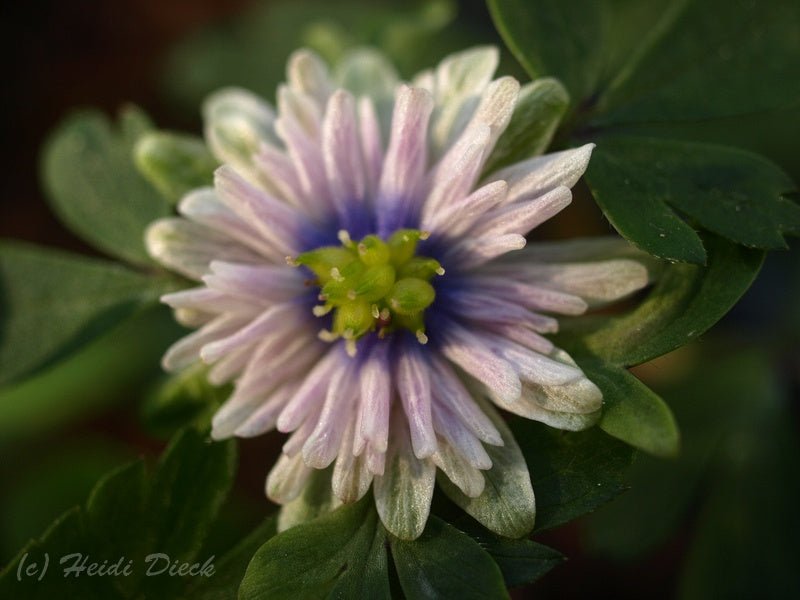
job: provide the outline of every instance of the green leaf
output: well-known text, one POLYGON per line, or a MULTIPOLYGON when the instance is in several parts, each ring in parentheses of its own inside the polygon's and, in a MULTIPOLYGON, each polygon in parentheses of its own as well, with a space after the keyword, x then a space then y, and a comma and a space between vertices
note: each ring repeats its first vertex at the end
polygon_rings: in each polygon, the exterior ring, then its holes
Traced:
POLYGON ((577 358, 589 356, 620 366, 637 365, 667 353, 697 338, 727 313, 749 287, 761 268, 764 253, 757 250, 749 250, 713 236, 706 236, 705 241, 709 251, 708 265, 704 267, 685 264, 669 265, 647 298, 629 313, 609 318, 588 318, 584 321, 577 319, 565 324, 565 333, 558 338, 559 344, 577 358))
POLYGON ((490 530, 507 537, 515 538, 525 536, 533 529, 536 517, 536 503, 526 462, 514 436, 503 419, 483 397, 477 397, 478 401, 501 435, 504 443, 503 447, 485 445, 485 449, 492 461, 492 468, 482 472, 485 482, 484 492, 476 498, 469 498, 439 470, 437 470, 437 482, 448 497, 468 514, 490 530))
POLYGON ((344 506, 311 522, 294 527, 272 538, 257 551, 248 567, 239 589, 240 600, 267 598, 278 600, 301 598, 350 597, 389 598, 388 570, 384 540, 385 532, 378 519, 372 495, 370 493, 357 503, 344 506), (344 597, 344 593, 357 595, 344 597))
POLYGON ((523 419, 513 419, 511 427, 529 466, 535 490, 537 503, 536 531, 552 528, 590 512, 607 502, 625 490, 624 477, 633 457, 633 451, 630 446, 614 439, 596 428, 577 433, 556 431, 542 424, 523 419))
POLYGON ((453 526, 466 533, 476 541, 485 551, 489 553, 500 569, 507 587, 512 588, 532 583, 560 564, 565 560, 564 556, 556 550, 527 539, 511 539, 500 536, 484 528, 470 518, 462 514, 450 522, 453 526))
POLYGON ((786 105, 800 97, 800 83, 795 75, 800 69, 800 15, 792 2, 730 3, 723 0, 697 0, 636 2, 620 0, 557 2, 553 0, 489 0, 493 21, 511 50, 533 78, 550 74, 564 82, 577 105, 600 116, 594 123, 621 123, 673 120, 695 120, 761 111, 786 105))
POLYGON ((97 484, 84 508, 77 508, 64 516, 38 541, 23 550, 0 575, 0 590, 16 590, 6 597, 47 598, 74 596, 85 598, 121 598, 144 597, 170 598, 178 594, 187 582, 187 578, 145 573, 149 567, 157 568, 153 562, 148 563, 146 557, 154 553, 168 555, 171 562, 190 563, 196 559, 213 564, 213 557, 197 557, 201 544, 230 486, 234 476, 235 446, 230 442, 207 445, 198 433, 188 430, 176 437, 163 456, 154 474, 148 478, 141 460, 114 471, 97 484), (60 558, 74 552, 88 557, 87 562, 108 560, 107 566, 121 559, 121 568, 130 561, 130 573, 99 577, 65 578, 60 558), (40 560, 45 552, 52 563, 42 582, 16 581, 17 570, 35 554, 40 560))
POLYGON ((0 362, 2 369, 0 384, 4 384, 41 368, 63 357, 143 308, 156 303, 159 295, 170 288, 170 280, 146 276, 109 262, 12 242, 3 242, 0 246, 0 362))
POLYGON ((202 139, 194 136, 163 131, 145 133, 135 145, 134 152, 135 164, 143 176, 171 203, 176 204, 185 194, 193 189, 213 185, 213 172, 218 165, 217 161, 211 154, 202 139))
POLYGON ((674 211, 687 215, 704 228, 745 246, 767 249, 785 248, 784 234, 800 234, 800 207, 784 196, 794 189, 793 181, 774 164, 754 154, 728 147, 639 137, 621 136, 602 138, 587 171, 587 180, 599 205, 612 223, 622 235, 647 252, 666 259, 703 264, 704 255, 699 237, 674 211))
POLYGON ((500 168, 535 155, 539 155, 545 152, 569 104, 569 94, 559 81, 548 78, 541 78, 527 85, 522 88, 513 114, 508 126, 499 139, 484 168, 485 173, 490 173, 500 168))
POLYGON ((508 598, 501 571, 486 551, 467 535, 436 517, 431 515, 421 536, 413 541, 405 541, 391 537, 392 554, 400 583, 406 597, 414 599, 431 599, 448 597, 469 599, 498 598, 508 598))
POLYGON ((77 114, 67 119, 52 135, 45 146, 42 163, 44 184, 54 210, 70 229, 94 246, 112 256, 140 265, 152 264, 144 246, 143 235, 145 228, 153 221, 170 213, 170 208, 155 189, 138 173, 134 165, 132 152, 135 143, 150 127, 146 117, 136 109, 130 108, 121 113, 119 129, 113 129, 104 115, 95 111, 77 114))
POLYGON ((215 573, 212 577, 197 579, 190 584, 187 597, 197 600, 235 600, 240 582, 243 578, 249 562, 258 549, 277 533, 276 524, 276 517, 272 516, 266 519, 242 541, 224 555, 215 566, 215 573))
POLYGON ((679 452, 680 438, 675 419, 668 405, 656 394, 625 369, 613 369, 591 362, 581 362, 580 365, 586 374, 601 390, 603 394, 604 405, 599 427, 610 435, 646 452, 659 456, 674 456, 679 452))

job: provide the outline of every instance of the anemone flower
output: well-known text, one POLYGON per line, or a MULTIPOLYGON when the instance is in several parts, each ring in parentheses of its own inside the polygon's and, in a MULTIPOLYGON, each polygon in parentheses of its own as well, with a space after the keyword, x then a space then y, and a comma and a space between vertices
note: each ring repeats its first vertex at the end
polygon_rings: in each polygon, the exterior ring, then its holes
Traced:
POLYGON ((513 469, 523 492, 513 499, 519 514, 535 515, 534 496, 524 459, 495 407, 563 429, 578 430, 596 422, 603 396, 570 357, 545 336, 558 330, 556 316, 580 315, 591 306, 624 297, 647 284, 647 270, 611 240, 526 245, 526 234, 570 204, 572 188, 587 167, 593 144, 536 157, 487 173, 487 164, 516 107, 525 102, 530 90, 511 77, 494 78, 498 50, 482 46, 453 55, 403 84, 383 57, 370 51, 356 51, 332 71, 312 51, 300 50, 288 60, 288 82, 277 90, 277 110, 245 90, 227 89, 212 95, 204 105, 205 136, 219 162, 213 187, 194 190, 180 201, 179 216, 154 222, 146 236, 150 254, 165 266, 199 283, 197 287, 164 296, 181 323, 197 329, 171 347, 162 361, 169 372, 183 369, 199 360, 210 366, 207 377, 212 384, 234 383, 233 392, 212 420, 214 439, 255 436, 275 428, 290 435, 267 479, 266 494, 275 502, 289 506, 321 472, 334 504, 355 502, 372 488, 379 517, 390 532, 406 540, 419 536, 428 517, 438 467, 465 498, 481 498, 490 469, 513 469), (491 461, 500 446, 513 460, 491 461))

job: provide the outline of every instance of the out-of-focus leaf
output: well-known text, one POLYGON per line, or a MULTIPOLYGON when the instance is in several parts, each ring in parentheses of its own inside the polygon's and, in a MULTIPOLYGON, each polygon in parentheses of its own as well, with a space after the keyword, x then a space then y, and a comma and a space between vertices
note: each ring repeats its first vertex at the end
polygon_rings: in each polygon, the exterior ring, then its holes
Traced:
POLYGON ((44 150, 42 168, 44 184, 54 210, 69 228, 88 242, 111 256, 142 265, 153 264, 144 247, 143 235, 145 228, 153 221, 168 214, 170 206, 153 187, 138 173, 133 160, 133 145, 152 127, 146 117, 138 109, 130 108, 122 112, 118 129, 113 129, 104 115, 95 111, 76 114, 68 119, 52 134, 44 150))
POLYGON ((487 552, 473 539, 435 516, 431 516, 422 535, 414 541, 407 541, 391 538, 392 553, 399 580, 406 598, 431 599, 447 597, 455 597, 467 599, 508 598, 500 569, 487 552))
POLYGON ((145 386, 160 373, 159 360, 167 346, 180 335, 181 330, 165 307, 156 307, 133 316, 64 360, 34 377, 0 391, 0 452, 4 445, 23 438, 38 435, 114 404, 126 402, 144 392, 145 386))
POLYGON ((349 50, 358 46, 373 46, 386 53, 405 76, 433 65, 433 58, 478 42, 465 31, 465 25, 451 26, 456 10, 452 0, 377 3, 357 0, 330 2, 323 0, 284 0, 279 2, 259 3, 239 17, 224 26, 201 31, 178 46, 168 61, 164 81, 167 92, 184 106, 195 107, 210 93, 222 87, 241 86, 269 99, 273 98, 278 85, 285 78, 286 58, 297 48, 308 45, 328 61, 337 61, 349 50))
POLYGON ((213 185, 213 171, 219 164, 211 154, 202 139, 193 136, 163 131, 145 133, 135 145, 134 152, 135 164, 143 176, 171 203, 176 203, 188 192, 193 189, 213 185))
POLYGON ((270 539, 257 551, 248 567, 239 589, 239 597, 243 600, 261 598, 280 599, 342 597, 389 598, 389 582, 384 530, 378 519, 372 495, 368 495, 357 503, 344 506, 311 522, 294 527, 270 539))
POLYGON ((593 511, 625 490, 624 478, 633 456, 632 448, 595 428, 584 432, 575 433, 556 431, 542 424, 522 419, 513 419, 511 427, 529 466, 536 496, 537 512, 535 531, 551 528, 593 511))
POLYGON ((587 172, 587 180, 598 203, 614 226, 628 239, 651 254, 666 259, 697 263, 705 262, 701 239, 674 211, 687 215, 704 228, 745 246, 767 249, 785 248, 784 234, 800 235, 800 207, 784 196, 794 189, 794 184, 776 165, 756 155, 728 147, 641 137, 602 137, 587 172))
POLYGON ((158 296, 173 286, 169 278, 149 277, 109 262, 13 242, 4 242, 0 247, 0 383, 6 384, 60 359, 143 308, 156 303, 158 296))
POLYGON ((0 575, 0 587, 3 597, 46 598, 77 596, 83 598, 175 597, 187 583, 183 578, 169 576, 163 568, 168 567, 176 560, 187 563, 203 558, 213 565, 213 557, 197 557, 201 544, 227 493, 234 475, 235 449, 233 442, 206 444, 197 432, 187 430, 176 437, 161 459, 153 475, 148 478, 142 461, 134 462, 111 473, 97 484, 84 507, 68 512, 39 541, 28 544, 0 575), (66 578, 62 570, 73 563, 59 564, 62 557, 75 553, 113 562, 123 557, 117 574, 100 577, 66 578), (45 552, 50 558, 50 569, 35 573, 42 578, 16 578, 31 560, 43 561, 45 552), (123 569, 129 560, 131 565, 129 575, 123 569))
POLYGON ((275 516, 266 519, 246 537, 232 549, 225 554, 215 565, 215 573, 212 577, 195 580, 190 586, 187 597, 198 600, 235 600, 240 582, 243 578, 248 565, 257 549, 277 533, 275 516))
POLYGON ((680 437, 675 419, 668 405, 656 394, 625 369, 614 369, 594 362, 586 362, 580 364, 585 373, 603 392, 604 407, 599 427, 612 436, 656 456, 674 456, 679 452, 680 437))

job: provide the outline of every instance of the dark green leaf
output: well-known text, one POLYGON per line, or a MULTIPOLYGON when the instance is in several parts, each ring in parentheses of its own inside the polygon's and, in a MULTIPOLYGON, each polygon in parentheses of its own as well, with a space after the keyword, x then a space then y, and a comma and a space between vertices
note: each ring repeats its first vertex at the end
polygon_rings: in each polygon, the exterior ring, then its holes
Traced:
POLYGON ((64 356, 146 306, 157 302, 158 296, 169 288, 169 280, 145 276, 109 262, 6 241, 0 247, 0 382, 5 383, 30 373, 64 356))
POLYGON ((378 520, 371 493, 356 504, 348 505, 311 522, 294 527, 272 538, 258 550, 249 565, 239 590, 239 599, 322 598, 355 592, 357 597, 389 598, 389 585, 384 540, 385 533, 378 520))
POLYGON ((185 194, 193 189, 213 185, 213 171, 219 164, 210 153, 202 139, 192 136, 162 131, 145 133, 135 145, 134 153, 135 163, 143 176, 171 203, 177 203, 185 194))
POLYGON ((467 599, 508 598, 501 572, 497 565, 482 547, 467 535, 436 517, 431 516, 422 535, 415 541, 405 541, 395 538, 391 539, 392 554, 397 572, 404 594, 411 599, 433 599, 446 597, 467 599))
POLYGON ((29 581, 12 594, 2 597, 49 598, 71 597, 104 599, 141 597, 168 598, 178 594, 187 582, 187 578, 156 574, 144 575, 149 567, 164 567, 164 558, 156 565, 145 558, 154 553, 167 555, 170 562, 190 563, 195 560, 213 563, 213 557, 197 557, 197 552, 233 478, 234 442, 214 444, 208 448, 196 432, 188 430, 176 437, 151 478, 147 477, 141 460, 116 470, 100 481, 93 491, 84 509, 75 509, 53 525, 40 541, 30 545, 14 559, 0 577, 0 590, 15 590, 17 569, 35 553, 40 559, 47 552, 51 561, 48 583, 38 587, 29 581), (130 562, 130 574, 74 578, 65 579, 62 569, 73 562, 58 565, 62 557, 75 552, 87 557, 87 563, 107 561, 107 567, 121 560, 120 570, 130 562))
POLYGON ((133 160, 133 146, 150 127, 146 117, 136 109, 131 108, 121 113, 119 130, 113 130, 105 116, 97 111, 77 114, 68 119, 53 133, 44 150, 43 161, 44 184, 54 210, 68 227, 91 244, 110 255, 137 264, 152 264, 144 246, 143 236, 145 228, 153 221, 170 213, 170 206, 160 195, 136 170, 133 160))
POLYGON ((631 447, 610 437, 596 428, 584 432, 574 433, 556 431, 542 424, 522 419, 515 419, 512 423, 512 429, 529 466, 536 496, 537 506, 536 530, 549 529, 592 511, 624 491, 624 475, 631 462, 633 454, 631 447))
POLYGON ((532 583, 560 564, 565 560, 564 556, 555 550, 527 539, 511 539, 499 536, 481 526, 465 515, 461 515, 450 523, 467 534, 478 542, 482 548, 488 552, 501 570, 506 586, 510 588, 532 583))
POLYGON ((577 357, 592 356, 619 366, 629 366, 642 363, 667 353, 697 338, 727 313, 749 287, 759 270, 763 260, 763 252, 744 248, 711 236, 706 236, 705 241, 709 251, 708 267, 683 264, 669 265, 646 299, 631 312, 621 316, 601 319, 594 318, 582 323, 578 320, 565 324, 565 329, 574 329, 560 337, 559 343, 577 357))
POLYGON ((783 196, 794 189, 793 183, 776 165, 756 155, 728 147, 639 137, 610 137, 601 139, 587 173, 587 180, 598 203, 614 226, 628 239, 646 251, 662 258, 697 263, 704 262, 699 237, 674 213, 675 209, 695 220, 702 227, 743 245, 767 249, 786 247, 783 234, 800 234, 800 207, 783 196))
POLYGON ((215 565, 215 572, 212 577, 195 580, 191 586, 187 597, 198 600, 233 600, 237 598, 239 585, 244 576, 247 566, 259 547, 265 543, 277 533, 276 527, 277 519, 273 515, 267 519, 231 550, 227 552, 215 565))

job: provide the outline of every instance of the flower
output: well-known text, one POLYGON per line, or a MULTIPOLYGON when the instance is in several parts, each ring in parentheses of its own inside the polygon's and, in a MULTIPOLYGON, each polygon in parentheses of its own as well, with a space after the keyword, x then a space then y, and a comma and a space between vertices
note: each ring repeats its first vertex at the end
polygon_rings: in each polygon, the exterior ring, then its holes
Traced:
MULTIPOLYGON (((234 392, 213 418, 212 437, 254 436, 275 428, 291 434, 267 480, 266 495, 287 508, 301 495, 313 476, 323 473, 335 503, 356 501, 372 487, 378 512, 387 529, 403 539, 417 538, 427 521, 437 468, 468 498, 481 497, 495 448, 505 447, 522 476, 518 510, 533 516, 536 504, 523 458, 494 406, 563 429, 578 430, 596 422, 603 396, 570 357, 544 336, 558 330, 554 315, 578 315, 593 305, 625 296, 647 284, 647 271, 612 240, 527 245, 524 235, 571 203, 571 189, 587 167, 593 145, 531 158, 486 175, 482 171, 525 91, 512 76, 492 80, 498 59, 496 48, 480 47, 456 54, 404 85, 380 54, 356 51, 333 73, 312 51, 300 50, 289 59, 287 84, 277 90, 277 111, 249 92, 231 88, 212 95, 204 106, 206 140, 222 165, 215 173, 214 187, 191 191, 178 205, 182 216, 156 221, 145 235, 151 255, 166 266, 200 283, 198 287, 164 296, 181 323, 198 329, 172 346, 162 360, 167 371, 181 370, 200 359, 211 367, 207 377, 213 385, 234 381, 234 392)), ((299 519, 287 514, 284 526, 299 519)))

